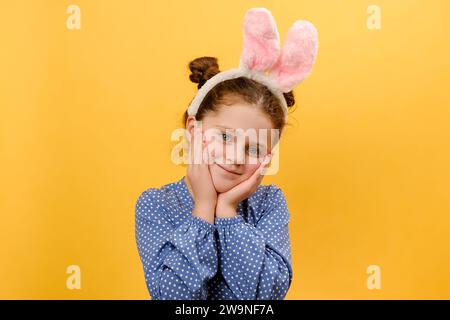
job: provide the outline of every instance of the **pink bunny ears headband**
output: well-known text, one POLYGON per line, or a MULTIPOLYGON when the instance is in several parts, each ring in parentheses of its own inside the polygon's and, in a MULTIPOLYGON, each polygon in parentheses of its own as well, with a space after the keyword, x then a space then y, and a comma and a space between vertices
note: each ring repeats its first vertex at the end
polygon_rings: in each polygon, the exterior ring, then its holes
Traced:
POLYGON ((243 50, 241 54, 239 67, 218 73, 206 81, 188 107, 188 115, 195 115, 203 99, 214 86, 223 81, 244 76, 261 83, 267 87, 281 102, 285 116, 285 122, 287 122, 287 103, 282 93, 290 91, 310 75, 317 53, 318 47, 318 33, 313 24, 305 20, 297 20, 291 27, 288 32, 282 49, 280 49, 279 35, 275 21, 270 11, 265 8, 251 8, 245 13, 243 27, 243 50))

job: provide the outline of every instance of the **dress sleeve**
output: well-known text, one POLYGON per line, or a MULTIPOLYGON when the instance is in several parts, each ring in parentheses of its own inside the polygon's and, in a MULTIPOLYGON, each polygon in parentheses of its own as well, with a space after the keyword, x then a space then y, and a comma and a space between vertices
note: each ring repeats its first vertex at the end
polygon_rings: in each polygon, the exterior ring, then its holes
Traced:
POLYGON ((207 289, 206 282, 216 274, 218 265, 217 250, 214 234, 215 225, 195 216, 190 215, 184 222, 177 226, 174 225, 166 211, 161 195, 161 191, 155 188, 149 188, 140 195, 135 207, 135 234, 138 250, 145 274, 146 285, 153 300, 176 300, 180 299, 193 300, 202 300, 207 298, 207 289))
POLYGON ((220 266, 225 282, 237 300, 283 300, 292 282, 292 264, 288 224, 290 216, 285 197, 281 189, 272 184, 269 188, 267 202, 261 217, 254 226, 244 221, 241 215, 233 217, 216 218, 215 223, 219 235, 218 246, 218 251, 220 266))

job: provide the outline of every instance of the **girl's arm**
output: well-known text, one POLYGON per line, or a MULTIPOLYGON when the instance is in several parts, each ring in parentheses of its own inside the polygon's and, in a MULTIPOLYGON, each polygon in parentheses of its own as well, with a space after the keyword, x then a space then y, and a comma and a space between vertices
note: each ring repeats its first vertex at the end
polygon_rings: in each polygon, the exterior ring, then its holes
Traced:
POLYGON ((242 216, 238 215, 234 217, 216 217, 215 222, 219 237, 218 245, 220 265, 225 281, 233 294, 233 299, 244 300, 276 300, 284 298, 290 286, 292 279, 291 254, 288 224, 290 216, 284 195, 281 189, 274 185, 270 185, 266 201, 265 211, 255 226, 245 222, 242 216))
POLYGON ((191 216, 176 228, 160 202, 160 189, 150 188, 141 194, 135 206, 135 222, 136 240, 141 261, 143 265, 147 287, 153 300, 162 300, 191 299, 195 300, 206 299, 207 295, 206 282, 217 273, 217 250, 213 233, 215 226, 199 217, 191 216))

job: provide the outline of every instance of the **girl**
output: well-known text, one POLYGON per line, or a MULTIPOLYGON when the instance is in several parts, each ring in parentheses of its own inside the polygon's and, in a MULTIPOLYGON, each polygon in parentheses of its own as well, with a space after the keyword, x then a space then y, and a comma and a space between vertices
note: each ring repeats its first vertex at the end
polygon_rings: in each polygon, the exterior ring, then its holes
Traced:
POLYGON ((281 134, 287 119, 287 109, 295 104, 292 89, 310 73, 317 51, 317 31, 308 21, 297 21, 289 31, 282 51, 279 46, 279 36, 272 14, 265 8, 249 9, 244 18, 244 47, 239 68, 221 72, 215 57, 203 57, 193 60, 189 65, 191 71, 190 80, 198 84, 199 91, 184 115, 184 122, 189 142, 189 163, 186 175, 177 181, 158 188, 150 188, 141 193, 136 204, 136 239, 148 289, 152 299, 231 299, 235 300, 284 299, 293 278, 289 229, 290 214, 283 191, 274 184, 261 185, 264 171, 270 161, 274 130, 281 134), (236 144, 236 139, 242 131, 247 132, 253 130, 257 133, 270 131, 266 139, 244 139, 244 152, 229 152, 236 144), (200 152, 200 162, 193 161, 198 152, 200 152))

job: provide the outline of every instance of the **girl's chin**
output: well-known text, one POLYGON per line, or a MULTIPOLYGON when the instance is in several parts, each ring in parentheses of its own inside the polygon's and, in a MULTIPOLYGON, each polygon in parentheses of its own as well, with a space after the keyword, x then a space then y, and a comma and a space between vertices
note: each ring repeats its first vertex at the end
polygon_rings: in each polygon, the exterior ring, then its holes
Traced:
POLYGON ((228 191, 234 187, 238 183, 234 183, 230 181, 224 181, 224 179, 220 177, 215 177, 213 174, 212 178, 213 182, 215 188, 218 193, 223 193, 228 191))
POLYGON ((217 192, 219 193, 223 193, 228 191, 238 184, 239 184, 239 179, 231 177, 218 170, 223 170, 214 165, 210 168, 213 183, 217 192))

